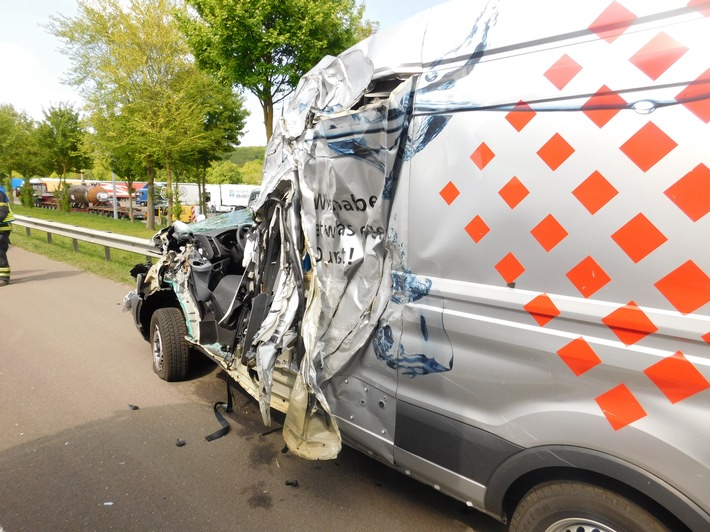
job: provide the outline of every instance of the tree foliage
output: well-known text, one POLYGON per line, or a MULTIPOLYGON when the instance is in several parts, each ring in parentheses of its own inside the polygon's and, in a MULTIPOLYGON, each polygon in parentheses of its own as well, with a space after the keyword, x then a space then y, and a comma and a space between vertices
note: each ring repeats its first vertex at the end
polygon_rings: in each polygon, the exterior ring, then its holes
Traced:
POLYGON ((246 162, 241 168, 242 180, 243 184, 261 185, 262 181, 263 161, 259 160, 254 160, 246 162))
POLYGON ((238 147, 228 155, 228 159, 237 165, 240 166, 250 161, 255 160, 263 161, 265 153, 265 147, 261 146, 246 146, 242 147, 238 147))
POLYGON ((138 161, 152 187, 156 167, 164 167, 167 186, 171 189, 173 169, 189 163, 204 165, 220 151, 228 151, 236 144, 246 116, 242 100, 223 88, 195 65, 184 37, 178 29, 175 16, 179 9, 172 0, 79 0, 76 18, 53 17, 49 30, 63 41, 65 51, 72 61, 72 70, 68 82, 78 87, 86 100, 90 123, 96 135, 95 146, 109 158, 133 157, 138 161))
POLYGON ((206 182, 212 184, 238 184, 242 183, 242 174, 238 166, 229 160, 225 160, 213 163, 206 173, 206 182))
POLYGON ((199 64, 227 85, 241 87, 256 95, 262 106, 267 140, 272 134, 274 105, 288 96, 296 86, 301 76, 315 65, 325 54, 337 55, 371 33, 376 27, 373 23, 363 20, 364 4, 358 5, 355 0, 187 0, 193 11, 180 17, 181 27, 199 64))
POLYGON ((68 104, 61 104, 55 107, 53 106, 44 111, 44 119, 38 128, 38 141, 44 148, 48 166, 59 175, 64 180, 69 172, 80 172, 91 165, 91 159, 81 151, 81 146, 86 130, 82 125, 78 111, 68 104))
POLYGON ((66 211, 70 211, 70 204, 67 187, 65 182, 68 172, 80 172, 92 164, 91 158, 82 151, 81 147, 86 131, 81 123, 79 113, 68 104, 61 104, 56 107, 52 107, 44 111, 44 119, 37 129, 38 142, 42 147, 42 152, 46 162, 46 166, 50 168, 60 176, 60 186, 58 192, 58 198, 61 208, 66 211))
POLYGON ((13 106, 4 104, 0 108, 0 175, 4 174, 11 178, 14 171, 27 178, 52 170, 47 167, 49 158, 39 141, 37 123, 33 120, 23 111, 16 111, 13 106))
POLYGON ((0 175, 7 176, 11 178, 13 170, 17 169, 17 161, 19 152, 20 138, 18 125, 19 119, 19 115, 15 110, 13 106, 4 104, 0 106, 0 175))

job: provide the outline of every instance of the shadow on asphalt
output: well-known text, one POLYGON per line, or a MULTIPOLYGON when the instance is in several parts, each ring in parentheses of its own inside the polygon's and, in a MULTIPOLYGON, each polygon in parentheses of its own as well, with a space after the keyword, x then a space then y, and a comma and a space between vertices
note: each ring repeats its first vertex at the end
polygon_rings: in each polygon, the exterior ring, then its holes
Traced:
POLYGON ((86 272, 73 270, 50 272, 44 272, 36 274, 40 270, 21 270, 17 271, 13 271, 12 274, 11 284, 20 284, 28 282, 33 282, 54 279, 64 278, 79 275, 86 272), (33 275, 27 275, 29 274, 35 274, 33 275))

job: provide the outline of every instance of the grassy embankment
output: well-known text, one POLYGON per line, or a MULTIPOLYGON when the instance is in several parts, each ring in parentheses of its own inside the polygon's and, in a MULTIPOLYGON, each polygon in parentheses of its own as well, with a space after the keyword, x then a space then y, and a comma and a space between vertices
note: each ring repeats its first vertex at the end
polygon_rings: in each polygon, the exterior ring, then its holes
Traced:
MULTIPOLYGON (((129 286, 135 283, 129 272, 134 265, 145 261, 144 256, 111 248, 111 262, 105 262, 103 246, 79 241, 78 246, 79 252, 75 254, 72 239, 53 235, 51 244, 47 244, 47 234, 33 229, 28 237, 25 228, 15 224, 11 239, 13 245, 31 252, 43 255, 51 259, 69 264, 75 267, 129 286)), ((77 226, 147 239, 152 237, 156 231, 147 231, 145 221, 116 220, 92 214, 75 212, 67 213, 59 211, 13 205, 13 209, 16 214, 77 226)), ((12 266, 12 253, 10 249, 9 258, 12 266)))

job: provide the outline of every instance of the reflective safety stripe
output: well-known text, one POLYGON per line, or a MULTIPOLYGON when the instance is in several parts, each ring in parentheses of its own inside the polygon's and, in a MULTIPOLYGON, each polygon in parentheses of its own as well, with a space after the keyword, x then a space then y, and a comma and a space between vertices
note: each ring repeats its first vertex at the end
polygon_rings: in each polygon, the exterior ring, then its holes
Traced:
POLYGON ((5 218, 0 225, 0 231, 5 230, 5 231, 12 229, 8 226, 4 226, 1 224, 8 224, 15 221, 14 212, 13 214, 12 206, 8 198, 4 193, 0 193, 0 207, 4 206, 8 206, 8 214, 5 218))

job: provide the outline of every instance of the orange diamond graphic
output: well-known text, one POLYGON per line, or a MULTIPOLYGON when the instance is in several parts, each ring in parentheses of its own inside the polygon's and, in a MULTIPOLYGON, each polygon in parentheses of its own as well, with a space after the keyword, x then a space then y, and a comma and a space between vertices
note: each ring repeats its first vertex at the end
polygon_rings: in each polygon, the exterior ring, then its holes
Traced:
POLYGON ((536 114, 529 105, 521 100, 516 105, 513 110, 506 115, 506 120, 519 132, 533 119, 536 114))
POLYGON ((575 151, 560 134, 555 134, 544 146, 537 151, 538 156, 554 171, 572 155, 575 151))
POLYGON ((637 306, 635 302, 631 301, 628 304, 614 311, 602 319, 602 322, 607 325, 622 342, 626 345, 632 345, 658 330, 643 311, 637 306))
POLYGON ((477 243, 488 233, 490 229, 480 217, 481 216, 476 216, 465 228, 466 231, 473 240, 477 243))
POLYGON ((606 9, 587 29, 597 34, 601 38, 611 43, 629 27, 638 18, 634 14, 614 0, 606 9))
POLYGON ((701 337, 705 342, 710 344, 710 332, 707 333, 701 337))
POLYGON ((476 165, 482 171, 490 162, 495 156, 491 149, 483 142, 470 156, 471 159, 476 165))
POLYGON ((439 193, 446 203, 449 205, 458 197, 460 193, 457 187, 450 181, 439 193))
MULTIPOLYGON (((688 3, 688 7, 695 8, 699 6, 707 6, 707 0, 692 0, 688 3)), ((700 7, 699 11, 705 16, 710 16, 710 7, 705 7, 704 9, 700 7)))
POLYGON ((625 107, 627 103, 623 98, 604 85, 581 107, 586 116, 592 120, 600 129, 605 125, 625 107))
POLYGON ((704 164, 700 164, 669 188, 665 192, 666 196, 682 210, 692 221, 696 222, 710 212, 710 171, 704 164))
POLYGON ((552 215, 549 215, 530 231, 533 236, 548 253, 553 248, 569 234, 552 215))
POLYGON ((657 35, 628 60, 655 81, 689 50, 688 49, 666 34, 662 32, 657 35))
POLYGON ((583 68, 565 53, 561 58, 550 67, 544 74, 547 79, 561 91, 583 68))
POLYGON ((641 212, 611 236, 612 238, 631 259, 636 264, 660 246, 668 240, 641 212))
POLYGON ((620 385, 597 397, 596 401, 614 430, 618 430, 646 416, 646 412, 625 384, 620 385))
POLYGON ((710 301, 710 277, 691 260, 689 260, 659 281, 654 285, 679 312, 686 314, 693 312, 710 301))
POLYGON ((600 359, 591 347, 584 339, 580 337, 571 342, 556 352, 573 372, 577 376, 579 376, 601 363, 600 359))
POLYGON ((710 68, 699 76, 696 80, 691 83, 676 96, 677 101, 681 103, 688 109, 705 123, 710 122, 710 68))
POLYGON ((535 320, 540 326, 544 326, 560 314, 560 312, 554 304, 547 294, 540 294, 524 306, 524 308, 535 320))
POLYGON ((623 145, 620 148, 642 171, 646 172, 672 151, 678 144, 674 141, 652 122, 648 122, 623 145))
POLYGON ((585 298, 588 298, 604 286, 611 280, 604 270, 596 263, 592 257, 588 256, 576 266, 566 274, 569 279, 585 298))
POLYGON ((528 190, 517 177, 513 177, 499 192, 499 194, 512 210, 529 194, 528 190))
POLYGON ((601 173, 595 171, 573 191, 573 194, 588 211, 593 215, 597 212, 619 193, 604 177, 601 173))
POLYGON ((508 253, 495 267, 496 269, 503 278, 508 284, 512 283, 526 270, 512 253, 508 253))
POLYGON ((644 372, 673 404, 705 390, 710 388, 710 383, 686 357, 679 351, 670 357, 666 358, 647 368, 644 372))

